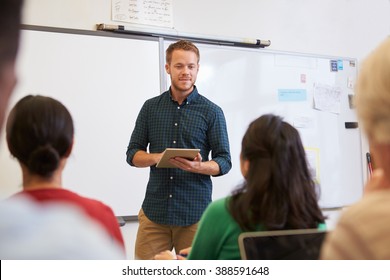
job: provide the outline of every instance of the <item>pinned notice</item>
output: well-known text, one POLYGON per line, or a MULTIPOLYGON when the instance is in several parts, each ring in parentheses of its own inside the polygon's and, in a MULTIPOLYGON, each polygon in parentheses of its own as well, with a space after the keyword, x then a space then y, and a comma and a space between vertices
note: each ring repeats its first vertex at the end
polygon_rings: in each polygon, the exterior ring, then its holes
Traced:
POLYGON ((338 70, 338 61, 336 60, 330 60, 330 71, 333 72, 337 72, 338 70))
POLYGON ((172 0, 162 0, 158 1, 146 0, 142 1, 118 0, 112 0, 112 20, 115 21, 129 22, 129 23, 149 25, 173 28, 172 0))
POLYGON ((342 91, 340 87, 326 85, 316 84, 314 91, 314 108, 319 110, 337 114, 340 114, 341 106, 341 97, 342 91))
POLYGON ((278 101, 281 102, 289 102, 302 101, 306 101, 307 99, 307 94, 305 89, 279 89, 278 92, 278 101))

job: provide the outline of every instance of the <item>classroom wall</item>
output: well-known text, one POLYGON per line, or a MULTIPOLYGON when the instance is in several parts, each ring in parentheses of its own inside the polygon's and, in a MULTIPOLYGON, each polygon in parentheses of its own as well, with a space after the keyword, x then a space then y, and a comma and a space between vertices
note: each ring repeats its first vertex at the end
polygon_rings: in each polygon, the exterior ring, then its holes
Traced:
MULTIPOLYGON (((348 57, 355 57, 360 61, 382 40, 390 34, 390 5, 389 0, 252 0, 237 1, 217 0, 173 0, 173 10, 174 28, 180 32, 200 34, 265 39, 271 40, 271 45, 268 49, 296 52, 348 57)), ((97 23, 116 23, 111 21, 111 0, 26 0, 24 12, 24 24, 80 29, 94 30, 97 23)), ((133 258, 134 244, 137 227, 137 223, 128 223, 122 229, 126 242, 129 260, 133 258)), ((340 212, 328 210, 330 229, 334 224, 340 212)))
MULTIPOLYGON (((389 0, 248 0, 240 1, 212 0, 173 0, 173 16, 174 28, 181 32, 226 36, 270 39, 272 43, 270 48, 277 50, 362 58, 386 36, 390 34, 389 0)), ((81 29, 93 30, 96 23, 116 23, 111 20, 111 0, 69 0, 65 1, 41 0, 26 0, 24 23, 29 24, 81 29)))

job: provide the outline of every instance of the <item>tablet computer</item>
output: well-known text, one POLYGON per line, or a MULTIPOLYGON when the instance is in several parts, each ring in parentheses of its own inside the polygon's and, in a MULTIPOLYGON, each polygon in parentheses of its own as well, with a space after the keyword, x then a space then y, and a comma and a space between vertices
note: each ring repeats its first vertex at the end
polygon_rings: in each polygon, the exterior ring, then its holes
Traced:
POLYGON ((177 168, 176 166, 172 165, 169 161, 170 158, 179 157, 186 158, 190 160, 193 160, 197 155, 200 151, 200 149, 193 149, 173 148, 167 148, 164 152, 163 156, 157 164, 156 167, 159 168, 177 168))

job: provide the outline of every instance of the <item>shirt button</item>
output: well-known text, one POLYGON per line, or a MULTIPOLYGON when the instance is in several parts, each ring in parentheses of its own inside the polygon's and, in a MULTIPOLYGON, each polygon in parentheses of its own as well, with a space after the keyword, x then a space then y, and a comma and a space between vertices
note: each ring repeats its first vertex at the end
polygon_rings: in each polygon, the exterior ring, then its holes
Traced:
POLYGON ((170 179, 173 180, 173 176, 171 176, 170 179))
POLYGON ((177 126, 179 124, 176 123, 173 125, 177 126))
POLYGON ((176 142, 177 141, 173 141, 174 145, 176 142))
POLYGON ((172 195, 170 193, 169 197, 172 198, 172 195))
POLYGON ((179 105, 177 108, 178 109, 180 109, 179 105))

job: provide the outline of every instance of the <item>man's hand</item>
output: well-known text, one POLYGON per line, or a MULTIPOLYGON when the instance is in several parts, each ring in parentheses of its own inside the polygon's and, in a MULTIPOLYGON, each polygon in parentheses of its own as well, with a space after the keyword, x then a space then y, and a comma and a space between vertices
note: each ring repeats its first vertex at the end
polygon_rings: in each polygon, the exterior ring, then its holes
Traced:
POLYGON ((175 166, 183 170, 190 172, 197 173, 201 173, 202 156, 199 152, 196 157, 192 160, 189 160, 185 158, 179 157, 175 157, 170 159, 169 161, 175 166))

